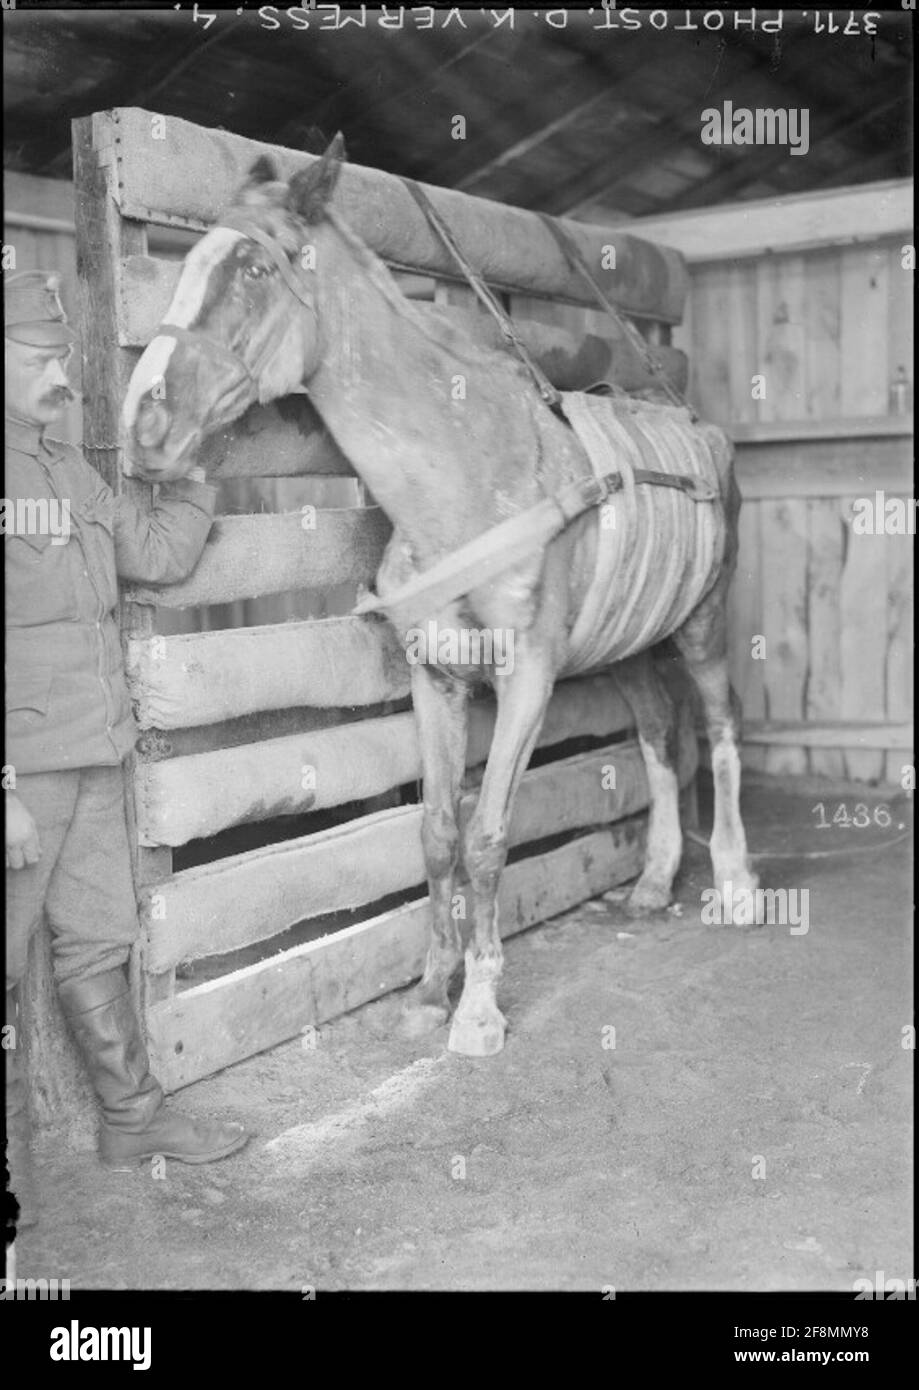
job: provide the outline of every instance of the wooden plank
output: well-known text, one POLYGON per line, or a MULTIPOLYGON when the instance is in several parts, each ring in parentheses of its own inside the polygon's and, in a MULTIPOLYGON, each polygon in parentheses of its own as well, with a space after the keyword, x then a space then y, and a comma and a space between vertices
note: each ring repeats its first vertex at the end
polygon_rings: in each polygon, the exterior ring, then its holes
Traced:
POLYGON ((765 395, 759 403, 759 421, 797 420, 805 414, 804 395, 805 350, 804 339, 804 259, 798 255, 788 255, 758 263, 756 271, 759 370, 765 377, 765 395))
POLYGON ((138 757, 145 761, 160 761, 310 732, 365 718, 383 717, 409 707, 409 698, 390 700, 360 708, 326 708, 299 706, 287 709, 265 710, 212 724, 167 730, 152 729, 141 731, 136 744, 138 757))
MULTIPOLYGON (((366 816, 345 825, 180 873, 146 893, 140 904, 149 970, 160 971, 207 956, 221 955, 267 940, 298 923, 338 911, 351 910, 423 883, 426 875, 421 843, 422 806, 415 804, 366 816)), ((637 740, 633 739, 525 772, 508 831, 510 847, 621 819, 647 807, 648 793, 644 763, 637 740), (604 787, 608 768, 614 767, 616 787, 604 787)), ((690 783, 697 765, 696 741, 691 729, 681 740, 679 774, 681 787, 690 783)), ((464 826, 474 810, 479 792, 471 791, 462 798, 459 823, 464 826)))
POLYGON ((305 396, 293 396, 263 405, 254 405, 238 420, 209 436, 200 448, 199 461, 212 481, 242 477, 280 477, 298 475, 345 477, 354 475, 351 464, 328 433, 310 401, 305 396))
MULTIPOLYGON (((914 358, 914 317, 913 272, 903 268, 902 243, 911 242, 911 237, 903 237, 888 249, 888 303, 887 318, 889 370, 892 378, 900 366, 904 366, 911 380, 915 377, 912 365, 914 358)), ((909 424, 911 429, 912 421, 910 417, 909 424)))
POLYGON ((795 416, 747 424, 738 422, 731 425, 731 434, 737 444, 765 444, 781 442, 807 442, 825 440, 876 439, 911 439, 913 434, 913 415, 897 416, 839 416, 837 410, 836 416, 813 419, 795 416))
POLYGON ((887 412, 891 371, 888 359, 888 334, 889 258, 886 246, 846 248, 841 254, 841 309, 840 332, 841 406, 842 415, 880 415, 887 412))
POLYGON ((900 236, 909 241, 913 224, 913 191, 910 179, 896 179, 783 197, 728 203, 685 212, 630 220, 627 225, 635 234, 679 250, 691 265, 747 257, 758 258, 765 254, 878 241, 881 237, 900 236))
POLYGON ((194 605, 222 603, 295 589, 323 588, 348 582, 369 584, 375 575, 392 528, 381 508, 314 509, 309 513, 271 514, 216 518, 201 558, 191 576, 180 583, 159 587, 137 586, 126 591, 131 602, 167 608, 182 608, 194 605))
MULTIPOLYGON (((883 722, 885 710, 885 680, 888 634, 886 551, 890 538, 883 535, 854 534, 850 523, 853 499, 843 499, 841 513, 847 527, 847 544, 839 591, 841 619, 841 663, 840 716, 846 720, 862 722, 883 722)), ((846 750, 847 775, 855 780, 876 781, 883 775, 885 760, 883 752, 846 750)))
MULTIPOLYGON (((584 389, 600 380, 610 380, 628 390, 648 389, 655 380, 611 315, 596 315, 588 333, 582 326, 577 333, 526 314, 516 318, 518 331, 527 350, 555 386, 565 390, 584 389)), ((135 256, 126 259, 120 267, 121 285, 119 338, 123 345, 136 348, 147 344, 166 315, 182 269, 177 261, 135 256)), ((479 311, 474 294, 467 286, 439 285, 435 304, 418 303, 415 307, 422 316, 447 316, 484 350, 492 350, 513 355, 515 351, 491 316, 479 311)), ((298 408, 292 407, 304 436, 322 468, 309 467, 299 471, 348 472, 340 463, 342 458, 307 400, 298 408)), ((687 368, 685 355, 671 348, 660 348, 659 355, 665 375, 680 389, 684 386, 687 368)), ((254 460, 258 458, 258 448, 249 451, 254 460)), ((247 425, 248 432, 254 432, 251 420, 247 425)), ((541 302, 530 299, 531 306, 541 302)))
POLYGON ((712 265, 698 274, 693 280, 693 343, 690 353, 691 398, 702 417, 729 428, 733 413, 728 339, 725 328, 729 312, 729 286, 726 268, 712 265))
POLYGON ((368 618, 346 617, 155 638, 127 643, 126 666, 138 727, 168 730, 209 724, 260 711, 275 710, 299 705, 325 707, 362 706, 405 696, 409 690, 409 669, 394 629, 389 624, 368 618))
MULTIPOLYGON (((315 1026, 411 982, 421 974, 430 931, 430 904, 426 898, 343 931, 297 947, 222 978, 192 988, 148 1010, 147 1021, 152 1066, 166 1090, 173 1091, 297 1035, 309 1025, 315 1026)), ((500 930, 504 939, 636 876, 642 867, 644 815, 580 837, 558 849, 510 864, 502 876, 498 899, 500 930)))
MULTIPOLYGON (((886 714, 890 722, 911 720, 913 711, 914 628, 913 621, 914 567, 914 539, 910 536, 891 535, 885 538, 887 594, 886 714)), ((885 760, 885 781, 900 784, 904 764, 910 759, 890 751, 885 760)))
MULTIPOLYGON (((809 722, 816 723, 840 718, 841 659, 840 646, 841 639, 839 597, 845 539, 844 527, 836 499, 820 499, 807 502, 808 556, 807 592, 808 672, 805 714, 809 722)), ((810 747, 809 759, 811 773, 840 779, 846 775, 844 759, 839 747, 821 748, 810 747)))
MULTIPOLYGON (((146 510, 152 503, 152 486, 124 476, 124 429, 121 407, 133 367, 132 357, 117 346, 117 284, 114 267, 125 256, 147 253, 146 227, 121 217, 113 195, 114 173, 112 158, 115 140, 111 124, 104 116, 82 118, 72 122, 75 232, 74 250, 78 275, 80 332, 82 355, 82 453, 113 490, 146 510)), ((131 789, 136 758, 133 749, 124 764, 126 816, 135 888, 171 872, 173 856, 167 847, 142 847, 137 831, 131 789)), ((152 608, 134 605, 123 591, 119 601, 119 625, 123 637, 147 638, 154 630, 155 618, 152 608)), ((136 1007, 142 1015, 146 1001, 145 977, 140 967, 138 945, 130 954, 129 973, 136 1007)))
POLYGON ((847 497, 863 488, 865 495, 873 495, 875 489, 882 489, 893 495, 910 490, 912 475, 912 443, 908 438, 885 435, 871 436, 836 441, 819 439, 754 444, 740 443, 736 445, 735 468, 738 485, 745 500, 815 497, 847 497))
POLYGON ((761 745, 794 744, 814 750, 868 749, 912 750, 914 732, 912 723, 875 723, 838 720, 818 723, 789 721, 754 724, 744 728, 744 742, 761 745))
MULTIPOLYGON (((284 178, 315 164, 317 157, 252 141, 218 129, 198 127, 170 115, 165 122, 165 140, 150 141, 151 113, 135 108, 119 108, 109 114, 121 134, 117 148, 118 196, 123 215, 197 228, 209 226, 230 205, 246 173, 258 155, 271 155, 284 178)), ((569 299, 578 303, 592 302, 592 294, 537 214, 452 190, 425 186, 426 192, 469 258, 486 280, 500 288, 569 299)), ((335 195, 337 210, 375 253, 401 268, 457 280, 455 265, 400 177, 350 163, 343 170, 335 195)), ((609 298, 628 311, 671 322, 679 322, 686 291, 685 269, 678 253, 661 250, 630 235, 567 220, 560 223, 583 253, 609 298), (604 247, 615 247, 615 269, 604 267, 604 247)))
MULTIPOLYGON (((134 782, 140 843, 178 845, 234 825, 361 800, 421 777, 421 764, 413 715, 404 713, 185 757, 139 765, 134 782)), ((581 735, 605 737, 632 727, 631 712, 612 681, 604 676, 558 683, 549 705, 538 745, 544 747, 581 735)), ((494 723, 493 700, 474 701, 470 709, 467 761, 470 767, 486 759, 494 723)))
MULTIPOLYGON (((729 391, 731 411, 729 418, 731 433, 737 438, 742 427, 757 418, 757 403, 753 397, 753 378, 760 370, 758 357, 756 283, 749 264, 734 264, 726 267, 726 317, 724 326, 727 348, 729 391)), ((706 351, 707 346, 700 344, 697 351, 706 351)))
MULTIPOLYGON (((805 411, 809 419, 809 428, 820 432, 821 437, 853 437, 863 422, 840 420, 841 380, 840 352, 841 300, 841 259, 838 250, 828 250, 808 257, 804 299, 805 349, 805 411)), ((877 421, 876 433, 880 433, 887 422, 884 416, 877 421)))
MULTIPOLYGON (((801 721, 804 711, 804 699, 807 674, 807 595, 806 584, 807 528, 806 503, 795 499, 776 502, 763 502, 761 525, 764 630, 767 638, 767 654, 764 666, 766 708, 769 720, 801 721)), ((764 770, 771 774, 798 774, 807 771, 807 755, 799 746, 771 746, 767 752, 764 770)))

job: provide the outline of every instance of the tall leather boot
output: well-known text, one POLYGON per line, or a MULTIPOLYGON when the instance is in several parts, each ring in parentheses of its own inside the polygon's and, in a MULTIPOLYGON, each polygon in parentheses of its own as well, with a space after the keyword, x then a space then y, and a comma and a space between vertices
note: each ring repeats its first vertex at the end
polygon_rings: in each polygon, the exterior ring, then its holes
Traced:
POLYGON ((8 1188, 18 1203, 19 1214, 15 1222, 17 1230, 34 1226, 38 1219, 38 1199, 31 1153, 31 1126, 28 1102, 28 1092, 23 1063, 22 1037, 18 1022, 15 991, 7 990, 6 1001, 6 1023, 13 1026, 16 1046, 6 1048, 5 1074, 6 1082, 6 1157, 9 1175, 8 1188))
POLYGON ((228 1156, 246 1144, 249 1135, 240 1124, 221 1124, 192 1118, 164 1104, 162 1088, 152 1074, 125 973, 121 967, 87 979, 73 979, 58 986, 64 1012, 83 1055, 103 1112, 98 1153, 104 1166, 121 1170, 157 1155, 192 1164, 208 1163, 228 1156))

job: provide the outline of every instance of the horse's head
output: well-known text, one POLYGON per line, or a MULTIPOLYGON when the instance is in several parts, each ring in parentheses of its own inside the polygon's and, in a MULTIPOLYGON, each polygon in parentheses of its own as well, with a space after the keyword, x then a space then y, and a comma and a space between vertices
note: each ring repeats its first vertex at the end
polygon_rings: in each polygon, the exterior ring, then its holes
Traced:
POLYGON ((321 221, 345 155, 341 136, 337 135, 319 161, 287 183, 280 182, 270 161, 263 156, 253 166, 230 211, 188 252, 169 311, 132 372, 123 409, 127 440, 124 473, 156 481, 184 477, 194 465, 202 439, 241 415, 250 406, 302 390, 321 359, 316 302, 315 250, 310 244, 310 228, 321 221))

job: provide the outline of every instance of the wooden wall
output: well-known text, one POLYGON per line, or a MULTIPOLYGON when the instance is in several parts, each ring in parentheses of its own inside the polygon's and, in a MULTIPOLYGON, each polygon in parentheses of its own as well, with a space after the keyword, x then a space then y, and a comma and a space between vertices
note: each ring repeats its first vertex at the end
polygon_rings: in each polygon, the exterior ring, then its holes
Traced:
POLYGON ((690 356, 690 397, 702 414, 727 428, 737 442, 738 474, 744 499, 738 572, 733 586, 730 635, 732 679, 745 704, 746 763, 777 774, 804 773, 899 782, 903 765, 912 762, 912 536, 856 534, 851 527, 852 503, 882 489, 888 499, 912 494, 912 415, 892 412, 891 381, 901 364, 912 381, 912 273, 903 268, 902 247, 911 241, 907 185, 885 184, 771 204, 749 204, 630 224, 630 229, 679 247, 690 260, 691 286, 688 311, 673 338, 690 356), (750 649, 755 635, 765 636, 765 660, 755 660, 750 649), (751 381, 761 375, 766 393, 758 400, 751 381))

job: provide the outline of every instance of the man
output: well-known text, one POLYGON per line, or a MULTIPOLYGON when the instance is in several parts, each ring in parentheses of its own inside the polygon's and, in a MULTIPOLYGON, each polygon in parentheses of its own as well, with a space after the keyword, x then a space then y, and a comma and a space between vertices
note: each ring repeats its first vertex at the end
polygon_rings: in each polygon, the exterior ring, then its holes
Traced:
MULTIPOLYGON (((135 739, 116 616, 117 579, 174 583, 193 570, 210 530, 216 494, 199 469, 191 480, 163 486, 149 514, 113 492, 74 447, 49 438, 45 431, 73 397, 64 370, 75 340, 58 297, 56 277, 32 270, 5 281, 6 477, 6 764, 14 770, 16 787, 6 791, 7 935, 7 1022, 15 1018, 16 990, 26 970, 29 939, 45 914, 52 936, 54 973, 63 1010, 85 1060, 102 1112, 98 1152, 105 1165, 117 1169, 157 1154, 192 1163, 210 1162, 236 1152, 249 1138, 241 1126, 197 1121, 164 1105, 161 1087, 151 1073, 124 967, 139 930, 125 811, 122 763, 135 739)), ((19 1047, 9 1047, 7 1055, 7 1147, 12 1186, 20 1205, 20 1225, 34 1223, 36 1202, 29 1147, 28 1106, 19 1047)))

